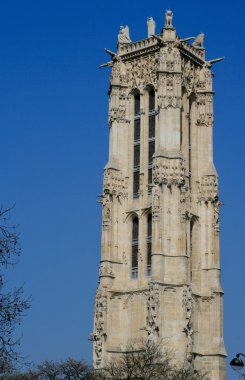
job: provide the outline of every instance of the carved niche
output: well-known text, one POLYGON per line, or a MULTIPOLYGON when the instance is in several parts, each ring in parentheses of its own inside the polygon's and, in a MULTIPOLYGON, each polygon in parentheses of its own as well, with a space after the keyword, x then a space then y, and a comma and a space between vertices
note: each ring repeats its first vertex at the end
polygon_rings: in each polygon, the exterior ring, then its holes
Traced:
POLYGON ((188 286, 183 290, 183 305, 185 317, 185 322, 184 331, 186 335, 187 339, 187 358, 190 362, 192 359, 193 340, 193 336, 194 330, 193 332, 192 315, 192 311, 193 307, 192 302, 192 297, 191 288, 192 287, 188 286))
POLYGON ((107 295, 103 290, 99 289, 97 291, 95 305, 95 313, 94 332, 91 336, 91 339, 94 343, 95 363, 98 367, 101 364, 102 360, 103 349, 103 345, 105 341, 107 336, 106 331, 106 317, 107 313, 108 301, 107 295))
POLYGON ((158 188, 154 188, 153 192, 152 209, 152 214, 153 220, 157 220, 159 218, 160 210, 160 197, 159 190, 158 188))
POLYGON ((164 184, 170 187, 173 185, 175 185, 179 187, 183 186, 185 183, 185 170, 184 166, 183 161, 182 159, 167 159, 163 157, 155 157, 153 163, 153 182, 160 185, 164 184))
POLYGON ((160 293, 159 284, 155 282, 150 282, 149 285, 147 295, 147 309, 146 326, 147 338, 150 340, 155 340, 159 335, 158 317, 159 313, 160 301, 160 293))

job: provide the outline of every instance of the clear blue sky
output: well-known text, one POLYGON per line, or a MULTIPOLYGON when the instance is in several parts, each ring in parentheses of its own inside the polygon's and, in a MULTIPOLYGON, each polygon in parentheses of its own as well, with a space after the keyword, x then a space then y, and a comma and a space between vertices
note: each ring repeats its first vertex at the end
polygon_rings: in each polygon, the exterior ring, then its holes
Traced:
MULTIPOLYGON (((69 356, 91 360, 91 343, 87 340, 92 328, 93 302, 97 284, 100 253, 100 235, 101 211, 96 196, 101 192, 103 167, 107 162, 108 140, 107 115, 108 110, 107 97, 109 69, 98 70, 98 66, 108 59, 102 48, 115 49, 118 30, 121 24, 129 24, 132 41, 146 36, 146 18, 152 15, 157 22, 157 33, 162 29, 165 9, 170 7, 174 12, 174 23, 180 36, 187 37, 203 32, 206 36, 207 57, 211 59, 225 55, 226 60, 214 66, 215 78, 215 127, 214 131, 215 163, 219 173, 221 199, 226 205, 222 208, 221 227, 221 246, 222 284, 225 292, 224 305, 225 339, 229 361, 236 352, 245 352, 245 324, 244 280, 245 260, 244 221, 245 210, 244 195, 244 141, 245 137, 244 104, 245 73, 244 32, 244 20, 245 6, 242 0, 228 3, 208 0, 204 2, 190 1, 153 1, 125 0, 121 2, 112 1, 46 0, 0 0, 0 104, 1 148, 0 152, 1 174, 0 203, 5 206, 17 203, 12 219, 20 225, 23 254, 18 265, 10 275, 9 283, 25 283, 26 294, 32 294, 33 302, 21 328, 23 333, 22 352, 32 360, 39 362, 46 358, 58 360, 69 356)), ((230 374, 229 379, 235 379, 236 375, 230 374)))

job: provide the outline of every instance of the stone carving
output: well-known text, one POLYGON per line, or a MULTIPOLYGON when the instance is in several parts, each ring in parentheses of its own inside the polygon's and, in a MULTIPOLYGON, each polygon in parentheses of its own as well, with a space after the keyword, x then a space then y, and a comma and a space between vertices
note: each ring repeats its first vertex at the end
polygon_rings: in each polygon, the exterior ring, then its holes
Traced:
POLYGON ((123 177, 121 171, 116 169, 109 168, 104 170, 104 172, 103 189, 105 194, 109 194, 118 197, 120 196, 125 197, 127 196, 127 187, 126 182, 123 177))
POLYGON ((159 292, 160 294, 159 285, 155 282, 150 282, 149 285, 149 289, 147 295, 147 309, 146 326, 147 338, 150 340, 154 340, 158 337, 159 333, 159 328, 157 318, 158 320, 158 314, 160 303, 160 299, 159 292))
POLYGON ((120 30, 118 36, 118 43, 121 44, 126 44, 131 43, 131 40, 129 34, 129 28, 126 24, 125 28, 124 26, 120 26, 120 30))
POLYGON ((201 67, 196 68, 195 75, 195 86, 197 90, 208 91, 212 92, 212 73, 209 66, 205 64, 200 68, 201 67))
POLYGON ((179 187, 183 186, 185 182, 185 169, 183 163, 183 161, 178 159, 172 159, 170 160, 163 157, 156 157, 153 162, 153 182, 156 184, 160 185, 164 184, 170 187, 173 185, 175 185, 179 187))
POLYGON ((102 206, 102 224, 103 228, 107 228, 110 226, 111 220, 111 201, 109 197, 104 195, 102 197, 102 202, 101 200, 102 206))
POLYGON ((120 60, 116 61, 113 61, 115 62, 111 65, 112 67, 112 69, 111 73, 110 80, 111 85, 118 85, 123 84, 126 80, 126 68, 125 63, 120 60))
POLYGON ((160 86, 158 98, 158 104, 159 108, 180 108, 181 106, 180 85, 181 80, 179 75, 178 75, 170 73, 159 76, 158 85, 160 86))
POLYGON ((199 93, 197 95, 197 113, 198 111, 197 120, 197 125, 210 126, 214 125, 213 124, 213 105, 212 107, 213 102, 212 95, 209 94, 199 93))
POLYGON ((214 175, 203 175, 202 178, 199 190, 199 201, 201 201, 215 203, 217 202, 219 197, 218 192, 218 180, 216 176, 214 175))
POLYGON ((172 28, 173 27, 172 22, 173 16, 173 12, 171 10, 167 10, 165 14, 165 28, 170 28, 168 27, 172 28))
POLYGON ((182 86, 185 87, 188 96, 193 92, 195 91, 195 86, 194 88, 195 80, 195 70, 194 65, 189 62, 191 61, 182 60, 182 69, 183 73, 182 80, 182 86))
POLYGON ((149 84, 156 86, 157 79, 156 72, 157 72, 158 60, 157 54, 153 54, 145 57, 141 57, 138 59, 131 62, 127 62, 127 83, 130 88, 138 88, 141 92, 149 84))
POLYGON ((120 105, 119 107, 114 107, 110 109, 109 116, 109 124, 111 125, 113 121, 120 122, 125 120, 126 110, 125 106, 120 105))
POLYGON ((106 331, 106 324, 107 304, 108 302, 106 292, 105 294, 102 290, 98 289, 97 291, 95 303, 95 313, 94 332, 95 333, 91 334, 91 339, 94 343, 94 349, 96 360, 96 364, 97 366, 101 365, 102 359, 103 348, 103 344, 106 339, 107 336, 106 331))
POLYGON ((100 265, 99 276, 102 277, 114 277, 112 267, 112 263, 108 262, 102 262, 100 265))
POLYGON ((220 207, 222 204, 221 202, 217 200, 218 201, 214 202, 214 216, 213 225, 214 231, 218 234, 220 231, 220 225, 219 221, 220 217, 220 207))
POLYGON ((181 57, 179 49, 176 47, 174 43, 168 42, 165 46, 161 48, 160 53, 159 61, 160 63, 160 68, 158 68, 162 71, 167 71, 171 72, 173 71, 180 72, 181 68, 181 57))
POLYGON ((160 199, 159 190, 156 188, 154 188, 154 191, 152 205, 152 215, 153 219, 158 219, 160 211, 160 199))
POLYGON ((154 35, 155 35, 155 29, 156 25, 154 19, 151 17, 150 16, 147 20, 148 32, 148 38, 154 35))
POLYGON ((203 45, 205 37, 204 33, 200 33, 195 39, 193 43, 191 44, 196 47, 202 47, 203 49, 203 45))
POLYGON ((184 332, 186 333, 187 341, 187 358, 190 362, 192 359, 193 338, 193 330, 191 318, 192 314, 192 295, 190 286, 188 286, 183 292, 183 304, 185 315, 185 323, 184 332))

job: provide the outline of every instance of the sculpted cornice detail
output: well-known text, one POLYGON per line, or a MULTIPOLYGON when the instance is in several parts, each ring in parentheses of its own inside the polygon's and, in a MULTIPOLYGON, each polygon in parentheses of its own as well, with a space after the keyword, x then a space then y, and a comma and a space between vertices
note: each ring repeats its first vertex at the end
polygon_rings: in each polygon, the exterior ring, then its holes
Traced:
POLYGON ((180 187, 185 184, 185 170, 184 165, 182 159, 168 159, 161 157, 155 157, 153 161, 153 183, 160 185, 167 185, 167 187, 171 187, 173 185, 180 187))
POLYGON ((114 277, 113 272, 112 263, 110 262, 101 262, 100 266, 99 275, 101 277, 114 277))
POLYGON ((127 188, 128 188, 126 179, 124 178, 123 177, 121 171, 117 169, 109 168, 104 170, 103 189, 104 194, 119 197, 119 196, 126 197, 127 197, 127 188))
POLYGON ((219 198, 218 189, 218 180, 217 176, 213 175, 206 175, 202 176, 201 182, 199 185, 199 201, 204 201, 205 203, 212 202, 210 203, 215 203, 217 202, 219 198))
POLYGON ((109 124, 112 124, 112 122, 117 121, 115 122, 125 121, 126 111, 126 107, 122 105, 119 105, 119 107, 112 107, 109 112, 109 124))

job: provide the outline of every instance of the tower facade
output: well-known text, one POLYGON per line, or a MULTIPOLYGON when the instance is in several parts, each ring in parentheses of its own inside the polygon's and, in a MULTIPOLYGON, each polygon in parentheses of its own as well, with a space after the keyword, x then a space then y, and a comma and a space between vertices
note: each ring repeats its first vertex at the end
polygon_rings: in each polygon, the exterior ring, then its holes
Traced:
POLYGON ((112 60, 101 66, 111 66, 109 98, 109 159, 104 171, 102 202, 102 247, 98 286, 95 303, 93 340, 94 344, 94 365, 98 369, 125 350, 129 343, 149 339, 174 350, 179 361, 187 360, 197 368, 208 372, 212 380, 226 380, 225 361, 226 355, 223 339, 222 289, 220 283, 219 232, 219 212, 218 177, 213 161, 213 115, 212 64, 221 59, 206 61, 203 44, 204 34, 199 35, 190 45, 191 38, 181 39, 172 24, 173 12, 167 11, 165 15, 165 25, 159 35, 155 35, 155 22, 151 17, 147 20, 148 38, 135 42, 130 40, 128 27, 121 27, 118 37, 118 49, 115 53, 106 49, 112 60))

